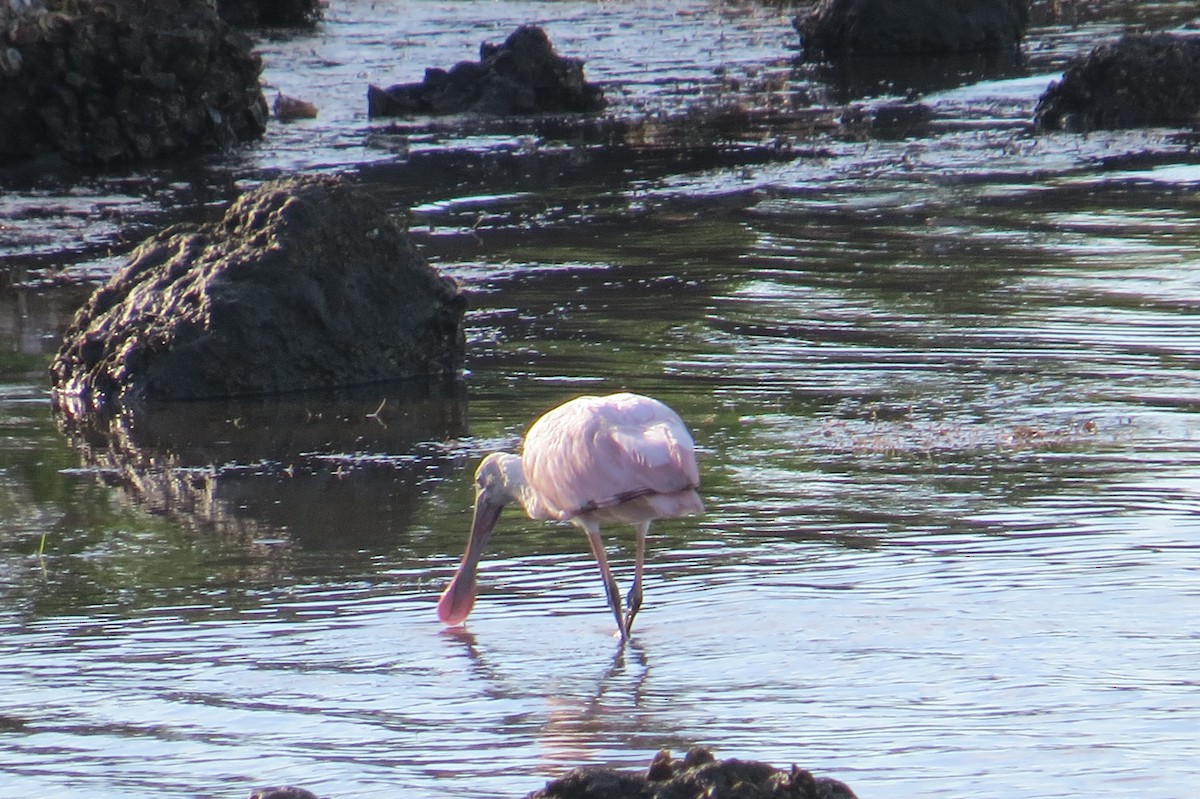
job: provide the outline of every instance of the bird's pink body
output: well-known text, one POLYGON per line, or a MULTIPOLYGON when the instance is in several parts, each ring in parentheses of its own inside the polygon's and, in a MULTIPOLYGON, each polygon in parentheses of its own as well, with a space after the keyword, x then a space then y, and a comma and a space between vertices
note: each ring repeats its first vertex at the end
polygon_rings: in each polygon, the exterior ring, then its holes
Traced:
POLYGON ((602 520, 611 519, 635 523, 646 518, 672 517, 704 510, 695 491, 700 482, 693 441, 681 419, 668 406, 651 398, 625 393, 602 397, 584 396, 553 409, 536 421, 526 436, 521 457, 525 478, 537 503, 525 509, 533 519, 569 520, 583 513, 594 513, 602 520))
POLYGON ((477 488, 475 518, 467 548, 455 577, 439 601, 439 618, 450 626, 462 623, 472 608, 475 591, 474 571, 502 506, 510 502, 520 502, 530 518, 570 521, 586 532, 600 568, 623 639, 640 605, 642 567, 645 535, 652 520, 703 512, 703 504, 697 491, 700 482, 692 437, 679 416, 665 404, 645 396, 623 393, 603 397, 587 396, 574 399, 546 413, 532 425, 525 438, 521 457, 499 453, 485 457, 476 474, 477 488), (622 619, 619 600, 599 539, 600 522, 620 522, 636 525, 638 532, 636 569, 628 616, 622 619))

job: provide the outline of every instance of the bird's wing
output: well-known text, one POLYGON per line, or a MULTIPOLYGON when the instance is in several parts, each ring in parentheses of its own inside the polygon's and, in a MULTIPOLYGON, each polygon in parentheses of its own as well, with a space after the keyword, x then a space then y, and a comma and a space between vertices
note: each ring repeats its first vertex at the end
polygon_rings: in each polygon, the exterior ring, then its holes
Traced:
POLYGON ((691 436, 677 414, 661 402, 629 393, 604 397, 585 397, 569 402, 539 419, 526 436, 522 459, 527 483, 550 518, 567 519, 586 511, 609 507, 643 496, 673 493, 697 487, 700 479, 691 436))

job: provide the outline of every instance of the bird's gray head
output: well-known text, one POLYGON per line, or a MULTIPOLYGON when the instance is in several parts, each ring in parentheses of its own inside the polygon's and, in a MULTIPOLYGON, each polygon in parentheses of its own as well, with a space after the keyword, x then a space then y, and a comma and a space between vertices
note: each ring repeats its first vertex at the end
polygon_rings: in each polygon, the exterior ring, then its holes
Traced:
POLYGON ((475 475, 476 496, 486 496, 491 502, 503 505, 520 500, 521 491, 525 484, 525 479, 520 457, 509 453, 492 453, 485 457, 477 469, 475 475))

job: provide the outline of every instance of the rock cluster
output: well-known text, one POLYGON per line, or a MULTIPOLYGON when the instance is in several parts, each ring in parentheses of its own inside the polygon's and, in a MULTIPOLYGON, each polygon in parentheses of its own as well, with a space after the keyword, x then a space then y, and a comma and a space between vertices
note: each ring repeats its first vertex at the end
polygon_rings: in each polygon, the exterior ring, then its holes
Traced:
POLYGON ((602 89, 585 81, 582 60, 558 56, 544 30, 534 24, 517 28, 501 45, 481 44, 480 61, 461 61, 450 69, 428 68, 421 83, 399 84, 383 89, 373 85, 368 88, 368 110, 371 117, 472 112, 497 115, 561 112, 589 112, 603 109, 606 103, 602 89))
POLYGON ((239 198, 220 221, 196 226, 177 225, 149 238, 133 252, 128 263, 79 310, 50 369, 57 401, 87 410, 144 399, 175 400, 254 395, 457 372, 463 363, 465 347, 462 323, 465 301, 452 280, 442 276, 422 259, 404 233, 372 197, 336 178, 299 178, 265 184, 239 198))
POLYGON ((1098 46, 1087 55, 1070 62, 1060 82, 1053 83, 1040 98, 1035 113, 1035 123, 1039 129, 1063 129, 1081 132, 1092 130, 1162 125, 1175 126, 1193 125, 1200 121, 1200 37, 1158 33, 1127 35, 1114 42, 1098 46))
POLYGON ((635 774, 601 768, 576 768, 529 795, 526 799, 856 799, 854 792, 842 782, 829 778, 816 778, 808 771, 794 767, 785 771, 760 762, 731 759, 718 761, 708 749, 696 746, 681 760, 674 760, 666 749, 657 754, 644 775, 635 774))
POLYGON ((1029 0, 824 0, 813 12, 794 21, 802 37, 806 58, 833 58, 856 55, 892 55, 937 54, 1003 50, 1018 46, 1028 24, 1029 0))
POLYGON ((259 83, 261 59, 251 52, 251 41, 219 18, 208 0, 105 0, 48 0, 28 7, 0 4, 0 163, 57 152, 68 161, 85 164, 140 161, 184 150, 227 146, 263 135, 269 111, 259 83))

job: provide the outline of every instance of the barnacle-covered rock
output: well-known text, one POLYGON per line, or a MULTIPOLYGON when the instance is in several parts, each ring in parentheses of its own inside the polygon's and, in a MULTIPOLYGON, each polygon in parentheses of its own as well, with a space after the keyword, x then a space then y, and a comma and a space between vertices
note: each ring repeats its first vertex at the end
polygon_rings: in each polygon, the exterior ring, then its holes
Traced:
POLYGON ((371 196, 337 178, 308 177, 272 182, 246 193, 230 207, 221 221, 199 225, 177 225, 149 238, 133 252, 128 262, 80 308, 50 369, 57 402, 78 412, 143 400, 181 400, 269 394, 458 372, 466 350, 462 322, 466 302, 455 283, 426 263, 404 233, 371 196))

